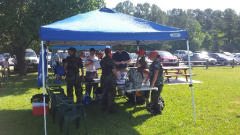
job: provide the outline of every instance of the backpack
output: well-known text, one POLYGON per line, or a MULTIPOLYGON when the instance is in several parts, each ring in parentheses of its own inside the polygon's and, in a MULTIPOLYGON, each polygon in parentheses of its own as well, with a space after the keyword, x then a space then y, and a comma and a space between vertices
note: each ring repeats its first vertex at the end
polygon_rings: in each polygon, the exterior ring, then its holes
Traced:
MULTIPOLYGON (((126 85, 126 90, 130 89, 134 89, 141 88, 142 86, 143 78, 142 74, 134 69, 130 69, 127 74, 126 85)), ((139 104, 140 105, 145 103, 145 95, 143 91, 138 91, 137 93, 136 100, 136 104, 139 104)), ((128 98, 128 100, 129 102, 134 104, 135 103, 134 99, 135 101, 135 92, 131 92, 133 93, 126 93, 126 95, 128 98)))
POLYGON ((154 115, 162 114, 162 110, 164 109, 165 105, 165 103, 162 97, 159 97, 158 102, 158 104, 147 106, 147 110, 153 114, 154 115))
POLYGON ((132 89, 141 88, 143 80, 143 77, 141 73, 133 69, 130 69, 127 74, 126 85, 126 89, 132 89))

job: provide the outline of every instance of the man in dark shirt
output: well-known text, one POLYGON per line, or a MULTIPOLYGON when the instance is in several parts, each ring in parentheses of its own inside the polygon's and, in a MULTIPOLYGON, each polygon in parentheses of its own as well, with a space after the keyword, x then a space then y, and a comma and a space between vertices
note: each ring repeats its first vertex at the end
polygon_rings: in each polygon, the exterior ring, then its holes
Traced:
POLYGON ((70 56, 68 56, 64 62, 64 68, 66 73, 67 89, 67 96, 69 97, 73 97, 73 85, 75 88, 75 93, 77 97, 77 101, 78 103, 82 102, 82 92, 81 81, 84 75, 83 69, 83 65, 82 60, 79 56, 79 58, 75 56, 76 52, 76 49, 72 47, 68 49, 70 56), (79 71, 79 67, 81 70, 81 76, 80 78, 79 71))
POLYGON ((102 69, 101 84, 103 91, 103 99, 102 103, 103 107, 102 108, 103 110, 107 110, 111 113, 115 112, 114 107, 113 109, 114 101, 114 91, 115 89, 117 76, 116 71, 116 65, 112 59, 111 56, 111 50, 110 48, 106 48, 105 51, 105 56, 100 62, 101 67, 102 69))
POLYGON ((122 45, 118 45, 117 47, 117 51, 113 54, 112 58, 115 62, 117 71, 120 71, 121 73, 125 71, 126 71, 126 69, 128 66, 128 64, 131 60, 129 55, 128 52, 124 51, 122 47, 122 45))

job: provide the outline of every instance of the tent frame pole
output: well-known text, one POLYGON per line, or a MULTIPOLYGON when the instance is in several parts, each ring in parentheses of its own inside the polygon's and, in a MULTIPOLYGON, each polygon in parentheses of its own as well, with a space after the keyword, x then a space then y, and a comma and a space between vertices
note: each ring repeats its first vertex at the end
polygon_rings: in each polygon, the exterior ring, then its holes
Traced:
POLYGON ((43 88, 42 87, 43 91, 43 96, 44 110, 44 129, 45 135, 47 135, 46 120, 46 112, 45 97, 45 70, 44 72, 45 68, 44 69, 46 62, 45 64, 44 51, 44 45, 42 40, 41 42, 42 50, 41 48, 42 56, 42 82, 43 80, 42 84, 43 88))
POLYGON ((190 60, 189 49, 189 42, 187 39, 187 45, 188 59, 189 72, 190 76, 190 82, 189 87, 191 87, 191 91, 192 101, 193 109, 194 121, 196 121, 196 117, 195 106, 194 98, 193 89, 192 79, 191 66, 190 60))

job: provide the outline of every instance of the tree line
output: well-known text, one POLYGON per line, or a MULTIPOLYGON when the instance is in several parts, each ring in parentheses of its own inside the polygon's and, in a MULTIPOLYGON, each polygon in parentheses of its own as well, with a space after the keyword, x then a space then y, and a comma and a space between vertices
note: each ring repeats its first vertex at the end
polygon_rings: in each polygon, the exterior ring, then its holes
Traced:
MULTIPOLYGON (((225 9, 225 11, 215 10, 210 9, 210 8, 203 11, 199 9, 190 9, 186 10, 178 9, 173 9, 166 12, 156 5, 155 4, 151 5, 149 3, 139 4, 135 6, 129 0, 122 2, 118 3, 114 9, 114 10, 140 18, 151 21, 156 23, 165 25, 167 26, 180 28, 188 31, 190 50, 195 51, 203 50, 211 52, 227 51, 232 52, 240 52, 240 16, 234 10, 230 9, 225 9)), ((176 50, 181 49, 186 50, 186 41, 172 41, 170 42, 165 42, 151 46, 151 48, 148 46, 142 47, 148 49, 167 50, 172 52, 176 50)))
MULTIPOLYGON (((89 11, 98 9, 105 6, 104 0, 0 0, 0 25, 1 23, 0 32, 0 53, 9 52, 16 55, 18 63, 16 67, 21 76, 26 73, 24 70, 26 66, 24 62, 25 53, 24 52, 26 48, 32 48, 38 53, 41 47, 40 44, 40 36, 38 32, 41 26, 55 22, 80 13, 84 13, 89 11)), ((185 11, 181 9, 173 9, 166 12, 162 11, 161 8, 156 5, 151 5, 148 3, 134 5, 129 1, 125 1, 117 4, 114 10, 140 18, 168 26, 186 29, 188 32, 190 48, 192 51, 203 50, 214 52, 221 51, 240 52, 240 17, 234 10, 230 9, 223 11, 208 9, 203 11, 198 9, 190 9, 185 11)), ((151 45, 152 46, 139 46, 142 48, 149 50, 167 50, 171 52, 180 49, 186 49, 186 41, 180 41, 169 41, 151 45)), ((128 48, 129 52, 135 52, 137 48, 132 46, 128 48)))

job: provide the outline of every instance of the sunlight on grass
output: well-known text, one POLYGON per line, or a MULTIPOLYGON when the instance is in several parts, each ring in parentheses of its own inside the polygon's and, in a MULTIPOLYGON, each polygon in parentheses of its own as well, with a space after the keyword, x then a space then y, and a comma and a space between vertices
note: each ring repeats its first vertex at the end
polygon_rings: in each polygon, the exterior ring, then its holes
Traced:
MULTIPOLYGON (((165 134, 169 135, 176 134, 204 134, 208 135, 231 134, 235 135, 240 133, 240 102, 239 93, 240 87, 239 83, 240 77, 240 67, 230 68, 232 67, 211 67, 207 70, 203 67, 194 67, 191 72, 196 74, 192 79, 204 82, 193 84, 196 114, 197 120, 193 123, 193 110, 191 93, 191 89, 188 84, 174 85, 165 85, 161 94, 166 103, 164 110, 162 115, 153 116, 144 109, 138 109, 132 113, 133 105, 126 104, 126 99, 122 98, 116 98, 115 100, 119 111, 115 114, 110 114, 101 111, 101 104, 94 104, 86 107, 87 117, 87 121, 81 125, 79 129, 76 129, 73 123, 70 129, 70 135, 84 134, 84 129, 83 124, 87 125, 89 135, 138 135, 152 135, 165 134)), ((27 135, 34 134, 38 135, 43 134, 43 116, 32 116, 32 106, 30 102, 31 97, 36 94, 42 93, 42 88, 37 90, 37 73, 31 73, 26 77, 20 77, 16 76, 9 79, 7 84, 0 89, 0 113, 1 117, 0 121, 0 125, 1 134, 12 135, 27 135)), ((58 124, 53 124, 52 121, 51 115, 47 115, 47 124, 48 134, 64 134, 59 132, 59 128, 58 124)), ((62 84, 63 88, 66 90, 65 84, 62 84)))

